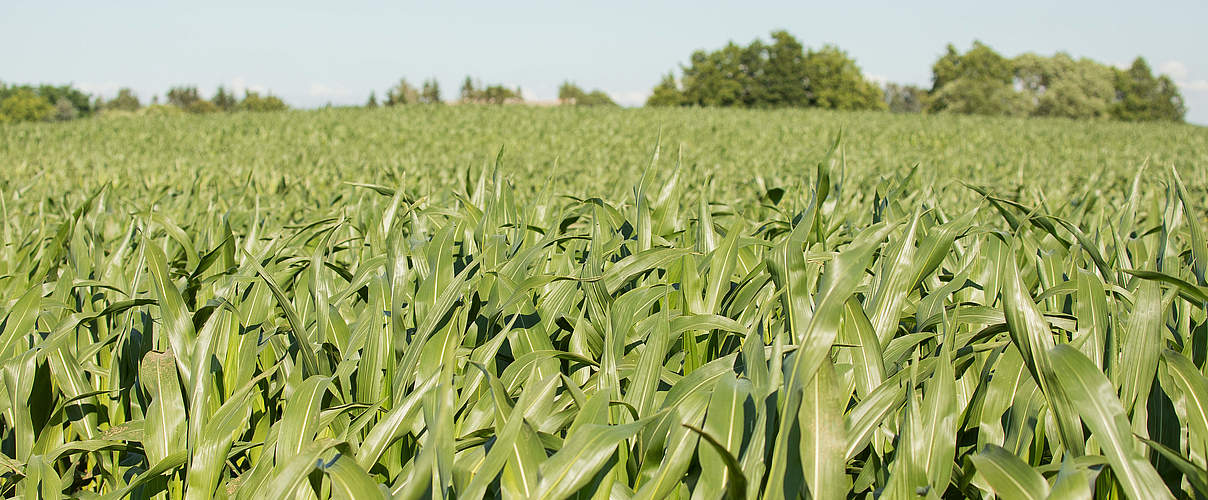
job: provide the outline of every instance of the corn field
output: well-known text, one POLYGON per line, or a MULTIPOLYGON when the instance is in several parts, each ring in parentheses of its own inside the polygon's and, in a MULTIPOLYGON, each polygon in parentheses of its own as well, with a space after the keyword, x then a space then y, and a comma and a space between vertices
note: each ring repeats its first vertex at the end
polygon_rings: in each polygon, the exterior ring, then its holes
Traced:
MULTIPOLYGON (((1112 124, 1061 133, 1067 122, 985 120, 976 144, 1012 141, 1010 129, 1036 124, 1053 148, 1073 157, 1024 169, 1009 150, 943 147, 940 170, 895 163, 892 141, 928 141, 907 123, 857 114, 694 113, 658 115, 662 122, 700 118, 757 142, 757 132, 723 125, 728 120, 851 120, 854 132, 785 147, 797 164, 714 166, 654 134, 627 130, 547 177, 531 178, 557 158, 509 167, 509 152, 469 167, 450 155, 438 169, 406 157, 310 157, 264 131, 311 119, 288 137, 310 137, 303 150, 319 149, 343 120, 364 119, 360 111, 289 113, 252 118, 166 118, 152 126, 105 123, 0 127, 4 245, 0 250, 0 495, 24 498, 520 498, 683 499, 750 498, 1208 498, 1208 227, 1202 132, 1112 124), (186 139, 171 146, 177 161, 126 158, 108 147, 72 157, 68 137, 108 134, 128 143, 133 157, 162 146, 173 127, 210 130, 200 137, 218 144, 227 133, 268 141, 236 152, 300 166, 289 173, 255 164, 213 164, 186 139), (1095 164, 1093 148, 1160 148, 1167 130, 1193 152, 1120 166, 1095 164), (626 141, 643 164, 594 162, 608 143, 626 141), (1142 145, 1091 141, 1135 133, 1142 145), (348 165, 392 162, 400 168, 370 171, 348 165), (960 176, 961 163, 984 167, 960 176)), ((495 110, 448 110, 433 120, 496 119, 495 110)), ((584 114, 624 128, 625 110, 584 114)), ((503 120, 524 121, 532 111, 506 111, 503 120)))

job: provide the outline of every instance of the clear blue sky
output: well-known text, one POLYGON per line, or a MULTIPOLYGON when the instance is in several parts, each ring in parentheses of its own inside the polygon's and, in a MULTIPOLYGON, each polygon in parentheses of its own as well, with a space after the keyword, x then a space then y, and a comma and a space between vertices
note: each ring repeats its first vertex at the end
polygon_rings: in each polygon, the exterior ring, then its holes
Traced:
POLYGON ((133 87, 144 100, 178 83, 198 84, 207 95, 217 86, 267 89, 296 106, 363 103, 372 89, 380 94, 401 76, 415 83, 436 76, 446 96, 452 96, 467 73, 487 82, 521 86, 529 98, 552 99, 561 80, 571 79, 586 88, 602 88, 624 104, 639 104, 661 75, 683 63, 694 49, 720 47, 730 40, 743 43, 785 28, 810 47, 833 42, 849 52, 869 77, 907 83, 929 84, 930 66, 950 41, 963 49, 978 38, 1006 55, 1063 51, 1113 64, 1126 64, 1139 54, 1178 81, 1190 108, 1189 121, 1208 125, 1208 2, 1201 0, 1170 1, 1157 6, 1118 1, 906 2, 791 2, 787 1, 699 2, 614 1, 604 2, 393 2, 296 0, 288 2, 51 1, 1 0, 0 13, 0 81, 74 83, 94 93, 111 95, 121 86, 133 87))

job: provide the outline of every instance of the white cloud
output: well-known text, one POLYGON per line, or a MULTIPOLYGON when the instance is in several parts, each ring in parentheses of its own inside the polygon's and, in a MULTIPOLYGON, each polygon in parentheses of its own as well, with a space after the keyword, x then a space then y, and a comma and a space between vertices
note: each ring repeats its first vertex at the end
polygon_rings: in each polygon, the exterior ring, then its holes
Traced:
POLYGON ((1182 92, 1187 93, 1208 93, 1208 80, 1202 79, 1190 79, 1191 72, 1187 65, 1181 61, 1175 60, 1162 62, 1157 67, 1159 73, 1167 75, 1172 79, 1182 92))
POLYGON ((1159 73, 1169 75, 1174 81, 1183 81, 1187 79, 1189 72, 1188 68, 1183 62, 1175 60, 1160 63, 1157 68, 1159 73))
POLYGON ((331 86, 321 83, 312 83, 309 89, 309 96, 317 98, 342 98, 351 95, 351 92, 347 89, 341 86, 331 86))
POLYGON ((539 101, 539 96, 535 92, 527 88, 521 87, 521 97, 526 101, 539 101))
POLYGON ((248 91, 259 93, 265 93, 267 88, 259 84, 248 84, 246 78, 242 76, 238 76, 229 80, 228 85, 234 93, 239 94, 248 91))
POLYGON ((619 104, 623 106, 642 106, 650 95, 652 93, 648 90, 631 90, 629 91, 611 91, 607 93, 619 104))

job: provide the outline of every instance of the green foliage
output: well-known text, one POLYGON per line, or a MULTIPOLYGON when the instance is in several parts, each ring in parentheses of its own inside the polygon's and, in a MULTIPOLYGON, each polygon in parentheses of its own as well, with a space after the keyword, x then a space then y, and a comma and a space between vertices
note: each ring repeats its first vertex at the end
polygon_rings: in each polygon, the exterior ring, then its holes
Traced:
POLYGON ((671 72, 662 78, 659 84, 654 87, 652 92, 646 102, 646 106, 655 107, 678 106, 682 105, 684 101, 684 97, 674 76, 671 72))
MULTIPOLYGON (((94 104, 89 96, 84 92, 69 85, 53 86, 55 85, 39 85, 36 89, 36 94, 44 98, 49 102, 58 106, 59 102, 64 101, 77 111, 75 116, 82 117, 86 117, 92 115, 95 110, 94 104)), ((66 110, 66 103, 61 107, 66 110)))
POLYGON ((278 97, 271 95, 262 96, 258 93, 250 91, 245 91, 245 96, 239 103, 238 108, 240 111, 259 112, 270 112, 287 110, 288 106, 278 97))
POLYGON ((239 101, 234 94, 227 91, 223 86, 219 86, 211 100, 212 103, 221 111, 228 112, 233 111, 239 106, 239 101))
POLYGON ((464 104, 490 104, 497 105, 524 102, 520 88, 514 90, 499 84, 494 84, 485 86, 467 76, 460 91, 460 102, 464 104))
POLYGON ((203 114, 216 112, 221 110, 215 104, 203 98, 195 86, 174 86, 168 90, 167 96, 168 104, 188 113, 199 114, 203 114))
POLYGON ((1125 121, 1170 121, 1181 122, 1186 112, 1182 97, 1173 81, 1167 76, 1155 77, 1144 59, 1138 56, 1127 70, 1115 70, 1115 81, 1116 102, 1111 106, 1111 114, 1114 118, 1125 121))
POLYGON ((587 106, 616 106, 616 104, 607 93, 597 89, 590 92, 586 92, 581 88, 572 82, 566 81, 559 88, 558 95, 558 99, 562 105, 587 106))
POLYGON ((1112 118, 1125 121, 1182 121, 1186 110, 1176 85, 1167 76, 1155 77, 1143 58, 1137 58, 1128 70, 1118 70, 1086 58, 1076 60, 1064 52, 1047 57, 1029 53, 1008 60, 981 42, 974 42, 973 47, 962 55, 950 44, 945 54, 933 65, 933 85, 927 107, 928 111, 967 114, 1058 117, 1081 119, 1112 118))
POLYGON ((808 80, 805 47, 794 37, 786 31, 776 31, 771 34, 772 44, 765 48, 757 41, 751 45, 757 50, 762 49, 763 54, 757 58, 753 58, 761 68, 758 79, 761 83, 761 104, 770 107, 801 107, 809 105, 808 80), (762 64, 758 64, 761 61, 767 61, 762 64))
POLYGON ((375 108, 379 107, 376 96, 376 92, 372 91, 371 92, 365 106, 367 108, 375 108))
POLYGON ((4 92, 5 96, 0 101, 0 122, 45 121, 51 119, 55 112, 55 107, 45 98, 36 94, 28 88, 20 88, 10 92, 4 92))
POLYGON ((104 103, 105 110, 112 110, 132 112, 139 110, 141 108, 141 104, 138 98, 130 88, 122 87, 114 98, 104 103))
POLYGON ((1114 71, 1110 67, 1085 58, 1076 61, 1066 53, 1058 53, 1052 57, 1045 57, 1034 54, 1024 54, 1014 59, 1015 79, 1024 92, 1030 95, 1033 105, 1033 115, 1086 119, 1107 118, 1110 105, 1115 96, 1113 85, 1114 71))
POLYGON ((1025 94, 1017 91, 1008 83, 970 78, 959 78, 948 83, 930 96, 927 109, 930 112, 939 112, 976 115, 1027 116, 1032 112, 1033 104, 1025 94))
POLYGON ((862 73, 855 63, 845 52, 834 46, 828 45, 817 51, 811 49, 804 58, 803 73, 805 77, 805 86, 810 105, 826 109, 849 110, 871 110, 886 109, 882 91, 874 84, 864 78, 862 73))
POLYGON ((1208 131, 1193 126, 780 110, 757 112, 717 109, 586 110, 413 106, 386 113, 354 109, 82 122, 69 126, 0 126, 0 235, 0 460, 0 495, 25 498, 666 498, 1193 498, 1203 496, 1208 425, 1205 335, 1208 331, 1203 157, 1208 131), (685 144, 672 160, 651 144, 657 132, 663 144, 685 144), (844 122, 842 142, 829 136, 844 122))
POLYGON ((419 102, 426 104, 442 104, 443 102, 438 81, 434 78, 432 78, 424 81, 419 97, 419 102))
POLYGON ((61 121, 74 119, 91 115, 97 108, 89 96, 69 85, 56 86, 43 84, 38 86, 24 85, 6 85, 0 82, 0 103, 13 98, 9 105, 11 109, 11 113, 0 113, 0 121, 44 121, 48 120, 61 121), (50 111, 46 112, 46 105, 50 106, 50 111))
POLYGON ((386 100, 384 104, 387 106, 395 106, 415 104, 420 103, 420 94, 418 90, 407 82, 406 79, 400 79, 399 83, 387 90, 386 100))
POLYGON ((945 53, 932 67, 933 78, 932 94, 927 107, 928 111, 964 114, 1027 116, 1032 112, 1033 103, 1013 87, 1014 69, 1011 60, 1002 56, 980 41, 975 41, 972 47, 962 55, 950 44, 945 53))
POLYGON ((757 39, 745 47, 731 42, 721 49, 710 52, 699 50, 692 54, 689 65, 683 68, 682 89, 676 83, 673 75, 668 75, 654 90, 648 104, 653 106, 684 105, 730 107, 815 107, 846 110, 885 109, 881 90, 864 78, 858 66, 840 49, 829 45, 817 50, 805 51, 804 46, 786 31, 772 32, 773 42, 769 45, 757 39))

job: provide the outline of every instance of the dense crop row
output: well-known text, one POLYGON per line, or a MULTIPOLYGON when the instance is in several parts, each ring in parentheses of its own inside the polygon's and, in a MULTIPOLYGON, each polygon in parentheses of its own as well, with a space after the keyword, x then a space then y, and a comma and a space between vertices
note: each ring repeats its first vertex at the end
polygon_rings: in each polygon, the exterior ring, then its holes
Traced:
POLYGON ((636 134, 594 137, 537 123, 513 133, 548 137, 518 141, 516 166, 451 167, 458 157, 434 154, 441 167, 422 164, 424 143, 482 145, 454 127, 341 157, 341 140, 371 145, 399 131, 419 128, 392 115, 353 112, 182 119, 136 124, 1 128, 4 169, 4 246, 0 248, 0 494, 7 496, 319 497, 710 498, 854 497, 1151 498, 1208 496, 1205 468, 1208 451, 1208 292, 1203 171, 1190 166, 1205 135, 1193 129, 1104 126, 1066 130, 1063 123, 975 120, 905 122, 856 114, 545 112, 460 109, 414 115, 445 126, 477 120, 620 123, 628 116, 667 124, 665 136, 686 143, 733 134, 728 144, 700 143, 716 160, 686 147, 677 155, 607 153, 636 134), (843 148, 766 136, 828 119, 852 121, 843 148), (541 168, 526 156, 548 147, 567 151, 551 179, 523 176, 541 168), (910 169, 908 156, 935 147, 935 168, 910 169), (1053 139, 1012 154, 1029 132, 1053 139), (935 181, 981 161, 962 183, 935 181), (962 144, 954 131, 971 124, 986 126, 962 144), (1159 164, 1139 169, 1149 148, 1159 164), (364 169, 395 161, 393 170, 364 169))

